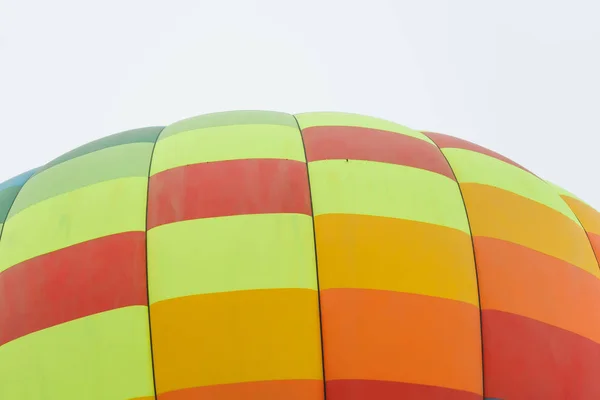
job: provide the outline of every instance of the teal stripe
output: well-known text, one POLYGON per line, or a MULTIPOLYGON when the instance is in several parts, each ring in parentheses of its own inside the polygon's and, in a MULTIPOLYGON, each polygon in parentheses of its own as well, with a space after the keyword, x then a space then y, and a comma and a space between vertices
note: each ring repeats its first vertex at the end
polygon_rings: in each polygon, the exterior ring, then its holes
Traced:
POLYGON ((16 197, 25 183, 27 182, 36 171, 36 169, 33 169, 10 179, 0 184, 0 224, 3 224, 7 218, 9 212, 14 202, 16 197))
POLYGON ((21 186, 13 186, 0 191, 0 223, 4 223, 7 217, 9 211, 15 199, 21 188, 21 186))
POLYGON ((18 186, 19 187, 23 186, 28 179, 37 171, 37 169, 33 169, 28 171, 14 177, 4 182, 0 183, 0 192, 7 188, 18 186))
POLYGON ((277 125, 288 126, 297 129, 297 125, 293 116, 285 113, 269 111, 257 111, 249 110, 247 111, 235 111, 221 112, 202 115, 186 119, 176 122, 165 128, 160 137, 160 140, 176 134, 193 130, 222 126, 243 125, 257 124, 266 125, 277 125))
POLYGON ((42 168, 47 169, 64 162, 93 152, 107 148, 125 144, 140 143, 155 143, 163 127, 145 127, 147 128, 142 128, 130 130, 111 135, 86 144, 66 153, 50 162, 42 168))

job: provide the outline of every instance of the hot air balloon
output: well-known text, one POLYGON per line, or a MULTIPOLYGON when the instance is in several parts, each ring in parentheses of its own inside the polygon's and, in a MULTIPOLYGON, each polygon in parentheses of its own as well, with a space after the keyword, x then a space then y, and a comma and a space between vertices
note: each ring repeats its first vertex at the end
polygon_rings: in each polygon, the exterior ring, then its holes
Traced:
POLYGON ((285 400, 498 399, 599 399, 600 393, 600 214, 582 200, 493 151, 452 136, 414 130, 383 119, 342 113, 310 113, 295 115, 276 112, 240 111, 203 115, 165 126, 130 130, 92 142, 0 185, 0 400, 137 399, 285 400))

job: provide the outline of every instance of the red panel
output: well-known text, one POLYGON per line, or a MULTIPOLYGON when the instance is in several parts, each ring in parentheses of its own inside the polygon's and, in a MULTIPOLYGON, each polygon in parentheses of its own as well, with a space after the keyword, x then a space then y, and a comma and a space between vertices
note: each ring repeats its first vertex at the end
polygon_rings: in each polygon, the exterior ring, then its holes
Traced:
POLYGON ((322 400, 324 397, 324 390, 322 381, 318 380, 274 380, 270 381, 248 382, 189 388, 169 392, 157 395, 159 400, 194 400, 198 399, 207 400, 230 400, 234 399, 247 400, 322 400))
POLYGON ((507 163, 511 164, 531 173, 531 172, 519 164, 500 154, 484 147, 462 139, 443 134, 431 132, 421 132, 434 141, 439 148, 456 148, 478 152, 503 161, 507 163))
MULTIPOLYGON (((534 399, 555 400, 587 400, 600 398, 600 344, 565 330, 524 317, 499 311, 485 310, 482 313, 484 346, 484 365, 486 397, 515 400, 530 400, 534 399)), ((594 307, 590 312, 596 312, 594 307)))
POLYGON ((332 159, 347 159, 373 161, 407 166, 424 169, 444 175, 454 180, 454 176, 444 157, 436 147, 425 141, 402 134, 380 130, 356 127, 332 126, 312 127, 303 130, 303 134, 308 162, 332 159))
POLYGON ((311 209, 306 167, 305 163, 291 160, 273 159, 245 159, 195 164, 164 171, 150 178, 148 228, 179 221, 222 216, 268 213, 299 213, 311 215, 311 209))
POLYGON ((482 396, 474 393, 446 388, 440 387, 387 381, 367 380, 335 380, 333 381, 328 381, 326 387, 328 400, 396 400, 400 399, 405 400, 427 400, 431 399, 442 400, 482 400, 482 396))
POLYGON ((0 345, 33 332, 89 315, 126 306, 147 304, 146 273, 145 232, 129 232, 101 238, 79 244, 37 257, 14 266, 0 273, 0 345))

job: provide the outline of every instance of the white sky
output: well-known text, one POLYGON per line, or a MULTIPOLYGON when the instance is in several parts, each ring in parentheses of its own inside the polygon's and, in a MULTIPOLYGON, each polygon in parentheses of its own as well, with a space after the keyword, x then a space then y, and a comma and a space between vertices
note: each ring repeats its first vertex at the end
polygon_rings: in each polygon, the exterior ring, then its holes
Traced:
POLYGON ((600 74, 600 1, 513 0, 507 1, 477 0, 367 0, 237 0, 106 0, 98 2, 57 0, 0 0, 0 182, 87 142, 123 130, 151 125, 164 125, 189 116, 233 109, 264 109, 290 112, 321 111, 347 111, 382 117, 417 129, 438 131, 474 141, 514 159, 541 176, 567 188, 600 210, 599 158, 600 74))

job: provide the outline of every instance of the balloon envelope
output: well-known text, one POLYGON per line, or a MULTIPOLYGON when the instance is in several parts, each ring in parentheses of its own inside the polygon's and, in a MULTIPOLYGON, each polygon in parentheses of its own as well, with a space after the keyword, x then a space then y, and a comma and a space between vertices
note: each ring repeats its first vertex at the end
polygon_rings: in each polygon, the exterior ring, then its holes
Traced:
POLYGON ((461 139, 437 133, 421 132, 381 119, 344 113, 287 114, 274 112, 240 111, 203 115, 169 125, 127 131, 92 142, 0 185, 0 399, 257 399, 337 400, 398 399, 600 399, 600 268, 600 214, 583 201, 497 153, 461 139))

